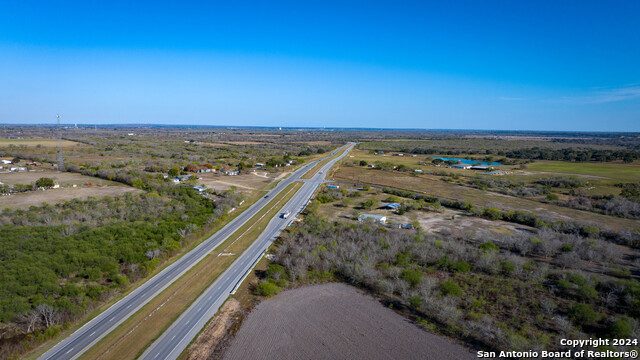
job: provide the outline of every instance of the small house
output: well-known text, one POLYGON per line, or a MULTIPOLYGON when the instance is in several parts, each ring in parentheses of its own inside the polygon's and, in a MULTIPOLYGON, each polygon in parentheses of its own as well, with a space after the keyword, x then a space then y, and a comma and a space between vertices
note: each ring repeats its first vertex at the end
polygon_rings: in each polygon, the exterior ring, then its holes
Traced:
POLYGON ((11 160, 7 160, 3 159, 4 160, 0 160, 2 164, 9 165, 7 164, 12 164, 12 161, 11 160))
POLYGON ((463 169, 471 169, 472 167, 471 165, 465 164, 454 164, 456 165, 451 165, 452 168, 463 169))
POLYGON ((369 214, 361 214, 357 219, 361 222, 373 222, 383 224, 387 223, 386 222, 386 216, 382 216, 369 214))
POLYGON ((424 172, 422 170, 418 169, 414 169, 414 173, 422 174, 424 172))
POLYGON ((327 187, 330 189, 339 189, 339 186, 337 185, 329 184, 327 187))
POLYGON ((265 164, 263 163, 255 163, 255 167, 257 168, 261 168, 265 166, 265 164))
POLYGON ((193 189, 201 193, 205 191, 206 189, 205 187, 201 186, 194 186, 193 189))

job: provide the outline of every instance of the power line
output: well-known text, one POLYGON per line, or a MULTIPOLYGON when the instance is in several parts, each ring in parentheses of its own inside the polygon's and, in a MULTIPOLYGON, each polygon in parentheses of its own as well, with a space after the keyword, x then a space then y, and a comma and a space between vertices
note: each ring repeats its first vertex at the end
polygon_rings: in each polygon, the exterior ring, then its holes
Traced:
POLYGON ((57 158, 58 166, 57 171, 60 172, 64 171, 64 166, 62 150, 61 133, 60 115, 58 114, 56 115, 57 121, 57 158))

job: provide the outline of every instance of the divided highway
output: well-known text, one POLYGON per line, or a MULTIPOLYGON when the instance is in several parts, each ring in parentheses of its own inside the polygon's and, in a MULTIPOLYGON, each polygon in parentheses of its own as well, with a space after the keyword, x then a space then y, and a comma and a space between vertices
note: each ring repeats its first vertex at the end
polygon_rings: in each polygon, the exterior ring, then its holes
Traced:
MULTIPOLYGON (((348 154, 348 150, 341 155, 330 161, 310 180, 301 180, 306 182, 282 209, 291 213, 287 220, 279 216, 273 218, 255 242, 181 315, 143 354, 140 358, 148 360, 165 359, 177 359, 206 324, 215 314, 236 287, 262 256, 271 244, 288 225, 306 206, 320 184, 324 182, 325 174, 334 164, 348 154)), ((355 144, 351 143, 347 145, 350 150, 355 144)))
MULTIPOLYGON (((323 158, 312 162, 295 171, 291 176, 280 181, 277 186, 268 192, 268 196, 260 199, 216 233, 133 291, 45 353, 39 359, 44 360, 75 359, 101 339, 175 281, 222 243, 261 209, 268 204, 271 198, 293 182, 298 181, 303 174, 314 167, 323 158)), ((264 235, 269 234, 269 240, 278 234, 290 220, 279 219, 283 221, 272 221, 257 241, 237 259, 195 303, 178 320, 158 341, 164 338, 167 333, 175 328, 177 324, 199 304, 213 309, 213 303, 203 302, 203 296, 213 296, 212 289, 218 286, 222 287, 226 290, 227 282, 232 282, 238 276, 242 277, 244 269, 255 257, 257 244, 264 244, 264 235)), ((295 215, 310 198, 317 187, 324 179, 324 174, 318 174, 302 187, 287 204, 287 208, 295 215)), ((174 351, 165 352, 166 356, 156 351, 151 358, 168 358, 174 351)), ((328 157, 332 156, 348 147, 352 148, 355 144, 348 144, 332 152, 328 157)), ((142 357, 146 357, 148 352, 158 348, 156 341, 142 357)), ((336 162, 337 158, 326 165, 323 170, 327 169, 336 162)), ((201 325, 183 347, 185 347, 202 326, 201 325)), ((219 304, 207 320, 218 310, 219 304)), ((229 296, 228 291, 220 303, 229 296)), ((187 326, 192 320, 187 320, 187 326)))

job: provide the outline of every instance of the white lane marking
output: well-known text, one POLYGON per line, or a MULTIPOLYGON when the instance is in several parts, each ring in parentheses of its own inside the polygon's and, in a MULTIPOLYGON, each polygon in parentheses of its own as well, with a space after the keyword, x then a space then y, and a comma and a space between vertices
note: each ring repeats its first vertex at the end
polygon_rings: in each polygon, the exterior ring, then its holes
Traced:
POLYGON ((114 317, 112 317, 109 321, 111 322, 112 321, 116 318, 114 317))
POLYGON ((74 349, 72 348, 65 353, 68 354, 74 349))
POLYGON ((188 325, 190 322, 190 320, 188 320, 185 325, 188 325))
POLYGON ((96 331, 92 332, 89 336, 93 336, 96 332, 94 332, 96 331))
POLYGON ((202 308, 203 307, 200 307, 196 310, 199 312, 202 308))
POLYGON ((174 335, 171 339, 172 342, 175 338, 177 336, 175 335, 174 335))
POLYGON ((132 305, 133 304, 129 304, 126 308, 127 309, 131 307, 132 305))
POLYGON ((159 353, 155 355, 154 358, 154 359, 158 357, 159 355, 159 353))

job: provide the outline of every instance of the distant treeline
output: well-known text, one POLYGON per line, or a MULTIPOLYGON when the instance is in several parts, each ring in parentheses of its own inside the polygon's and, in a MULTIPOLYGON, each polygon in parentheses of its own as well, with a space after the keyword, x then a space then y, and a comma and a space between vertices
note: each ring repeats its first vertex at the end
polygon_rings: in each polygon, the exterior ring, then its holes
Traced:
POLYGON ((485 149, 469 150, 447 150, 432 148, 411 148, 389 149, 374 149, 377 151, 396 151, 405 153, 431 155, 434 154, 459 155, 465 154, 476 155, 493 155, 517 159, 544 160, 567 161, 586 162, 590 161, 605 162, 620 160, 630 163, 637 159, 640 159, 640 151, 636 150, 617 150, 595 149, 577 149, 573 148, 559 149, 544 149, 537 147, 512 150, 494 150, 489 148, 485 149))

